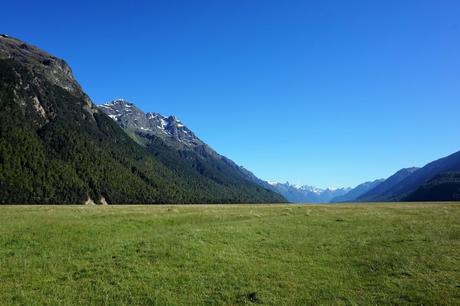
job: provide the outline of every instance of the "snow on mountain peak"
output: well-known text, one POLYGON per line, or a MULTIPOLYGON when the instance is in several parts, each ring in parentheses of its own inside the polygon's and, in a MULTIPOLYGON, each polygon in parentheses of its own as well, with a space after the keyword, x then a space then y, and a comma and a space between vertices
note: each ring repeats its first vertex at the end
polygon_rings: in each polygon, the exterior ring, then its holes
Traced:
POLYGON ((124 128, 136 131, 143 134, 152 134, 162 138, 170 138, 172 142, 180 143, 183 145, 192 147, 200 145, 204 145, 204 143, 199 139, 177 118, 173 115, 167 117, 155 112, 149 112, 145 113, 134 105, 134 104, 122 98, 119 98, 99 106, 101 110, 111 118, 119 123, 124 128))
POLYGON ((132 105, 132 103, 131 103, 125 99, 121 98, 118 98, 110 102, 106 103, 107 104, 123 104, 132 105))

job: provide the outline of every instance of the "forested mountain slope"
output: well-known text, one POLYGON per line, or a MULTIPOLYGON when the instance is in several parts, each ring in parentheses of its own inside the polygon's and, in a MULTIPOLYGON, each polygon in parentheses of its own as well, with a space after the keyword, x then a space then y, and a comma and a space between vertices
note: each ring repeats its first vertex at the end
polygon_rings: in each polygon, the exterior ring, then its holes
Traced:
MULTIPOLYGON (((262 188, 272 190, 271 185, 267 182, 258 178, 252 173, 243 167, 238 165, 230 159, 219 154, 198 137, 182 122, 174 116, 164 116, 158 113, 150 112, 145 113, 134 104, 124 99, 116 99, 116 100, 100 105, 99 109, 115 121, 129 135, 138 143, 146 148, 158 159, 170 165, 179 170, 193 172, 198 172, 203 176, 215 181, 225 183, 233 182, 235 185, 242 181, 249 181, 258 185, 262 188)), ((246 183, 240 187, 246 189, 246 183)))
POLYGON ((158 139, 156 143, 164 157, 159 158, 135 142, 111 119, 96 107, 74 79, 71 71, 65 62, 37 48, 5 35, 0 35, 0 202, 5 203, 82 203, 88 200, 112 203, 243 203, 278 202, 284 200, 281 196, 244 179, 218 180, 203 175, 198 171, 183 168, 175 162, 183 158, 158 139))

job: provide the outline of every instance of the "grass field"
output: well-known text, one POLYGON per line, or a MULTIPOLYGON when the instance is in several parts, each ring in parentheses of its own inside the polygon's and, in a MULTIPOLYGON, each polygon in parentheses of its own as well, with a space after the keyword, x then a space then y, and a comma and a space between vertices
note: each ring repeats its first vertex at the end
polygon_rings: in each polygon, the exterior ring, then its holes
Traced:
POLYGON ((0 206, 0 303, 7 305, 56 305, 77 304, 114 305, 156 304, 161 305, 188 304, 261 304, 284 305, 329 304, 460 304, 460 204, 447 203, 393 204, 298 206, 294 205, 226 206, 80 206, 0 206))

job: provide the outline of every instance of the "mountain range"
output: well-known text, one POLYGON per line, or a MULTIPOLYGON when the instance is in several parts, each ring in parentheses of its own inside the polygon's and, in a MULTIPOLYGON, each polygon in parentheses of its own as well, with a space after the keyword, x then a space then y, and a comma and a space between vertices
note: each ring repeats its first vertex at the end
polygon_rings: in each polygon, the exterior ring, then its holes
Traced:
POLYGON ((70 68, 65 61, 12 37, 0 35, 0 203, 58 203, 67 204, 91 202, 102 203, 262 203, 286 202, 282 196, 256 183, 252 174, 211 150, 181 125, 174 117, 164 118, 150 114, 144 123, 158 124, 164 127, 164 136, 147 130, 142 132, 128 121, 125 126, 116 122, 92 102, 75 79, 70 68))
POLYGON ((292 185, 288 183, 283 184, 275 182, 271 182, 272 189, 282 195, 291 202, 298 203, 325 203, 354 202, 379 202, 402 201, 460 201, 460 151, 445 157, 434 161, 420 168, 416 167, 411 167, 402 169, 385 179, 379 179, 372 181, 363 183, 353 188, 327 189, 322 189, 309 186, 292 185))
POLYGON ((417 171, 420 168, 414 167, 409 168, 405 168, 398 171, 394 174, 389 177, 373 188, 355 198, 354 200, 359 201, 363 201, 363 202, 367 201, 372 202, 385 200, 392 190, 408 177, 417 171))
POLYGON ((350 190, 345 194, 340 196, 335 197, 329 202, 345 202, 356 201, 359 197, 380 185, 386 180, 383 179, 377 179, 377 180, 366 182, 361 184, 350 190))
POLYGON ((383 201, 396 201, 429 200, 442 200, 446 199, 453 200, 460 200, 460 184, 458 184, 458 178, 460 171, 460 152, 457 152, 429 163, 423 167, 415 171, 401 181, 384 195, 379 197, 378 200, 383 201), (436 192, 432 194, 427 194, 427 190, 441 190, 448 186, 452 193, 446 194, 440 194, 436 192), (421 197, 422 194, 426 194, 426 197, 421 197))
POLYGON ((307 185, 293 185, 288 182, 284 183, 274 182, 269 182, 272 190, 282 195, 289 201, 293 203, 326 203, 330 202, 334 198, 342 196, 348 193, 352 188, 337 188, 339 189, 327 188, 323 189, 307 185))
POLYGON ((363 185, 361 185, 352 190, 344 196, 334 199, 333 202, 379 202, 402 201, 460 201, 460 151, 431 162, 421 168, 413 167, 401 169, 391 176, 384 180, 380 180, 372 182, 372 188, 368 188, 365 192, 354 192, 363 185))
POLYGON ((174 116, 164 116, 160 114, 152 112, 145 113, 134 104, 124 99, 117 99, 110 102, 99 105, 99 109, 111 118, 134 140, 140 145, 145 148, 159 159, 169 164, 174 164, 178 171, 183 171, 187 169, 190 171, 197 171, 202 175, 209 177, 220 182, 230 181, 242 179, 258 185, 264 189, 272 190, 271 185, 265 181, 260 179, 248 170, 243 167, 238 165, 228 158, 219 154, 194 134, 190 129, 174 116), (174 156, 176 156, 176 160, 172 161, 174 156))
POLYGON ((175 203, 277 203, 289 201, 299 203, 407 201, 460 201, 460 151, 419 168, 414 167, 402 169, 388 178, 363 183, 353 188, 326 189, 264 181, 243 167, 216 152, 175 116, 166 116, 153 112, 145 112, 129 101, 118 99, 99 105, 94 104, 75 79, 69 66, 62 60, 38 48, 3 34, 0 38, 0 203, 72 204, 77 203, 127 204, 142 203, 148 204, 175 203))

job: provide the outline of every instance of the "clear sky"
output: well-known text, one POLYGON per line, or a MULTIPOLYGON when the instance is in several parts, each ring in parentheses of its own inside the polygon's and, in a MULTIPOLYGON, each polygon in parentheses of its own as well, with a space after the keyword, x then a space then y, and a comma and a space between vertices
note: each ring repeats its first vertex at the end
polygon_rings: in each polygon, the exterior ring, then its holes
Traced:
POLYGON ((214 148, 264 179, 319 186, 353 186, 364 181, 388 176, 404 166, 419 166, 460 149, 460 1, 439 0, 313 1, 229 0, 130 1, 6 1, 1 8, 0 31, 34 44, 68 61, 80 83, 95 102, 100 103, 119 97, 131 100, 144 110, 176 115, 201 138, 214 148))

